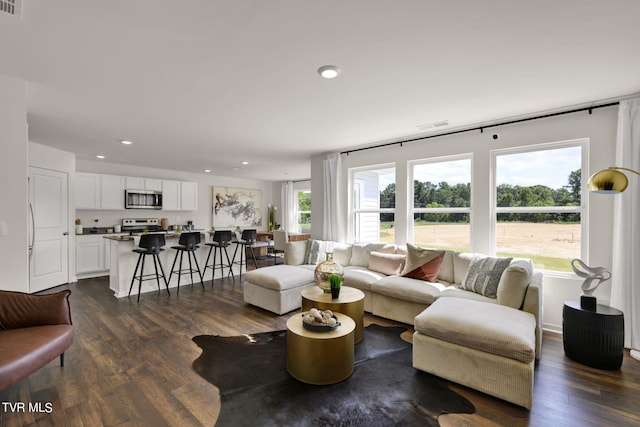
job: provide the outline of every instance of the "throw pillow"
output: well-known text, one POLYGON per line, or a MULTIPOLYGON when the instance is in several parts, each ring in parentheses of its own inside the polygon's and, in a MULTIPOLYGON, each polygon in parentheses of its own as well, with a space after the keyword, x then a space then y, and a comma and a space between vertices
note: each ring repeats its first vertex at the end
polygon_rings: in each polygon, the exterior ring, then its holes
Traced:
POLYGON ((510 265, 512 258, 479 257, 475 259, 470 263, 468 271, 462 284, 462 288, 485 296, 491 298, 496 298, 497 294, 497 290, 502 274, 506 268, 510 265))
POLYGON ((403 270, 406 256, 401 254, 392 254, 374 251, 369 253, 369 263, 368 268, 370 270, 389 275, 399 275, 403 270))
POLYGON ((533 265, 529 260, 515 260, 505 270, 501 277, 497 290, 497 300, 498 304, 507 306, 518 309, 522 307, 527 290, 532 277, 533 265))
POLYGON ((309 240, 309 257, 306 263, 309 264, 318 264, 318 263, 326 260, 326 254, 327 242, 320 240, 309 240))
POLYGON ((445 250, 436 250, 423 248, 407 243, 407 253, 405 265, 402 276, 433 282, 437 281, 438 274, 444 258, 445 250))

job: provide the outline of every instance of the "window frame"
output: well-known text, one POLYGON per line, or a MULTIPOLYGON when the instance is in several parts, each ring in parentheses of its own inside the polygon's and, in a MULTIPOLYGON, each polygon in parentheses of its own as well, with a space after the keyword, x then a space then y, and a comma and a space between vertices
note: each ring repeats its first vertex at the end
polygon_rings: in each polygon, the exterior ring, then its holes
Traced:
POLYGON ((409 192, 408 199, 409 202, 407 212, 407 240, 415 244, 415 230, 414 223, 415 214, 424 213, 465 213, 469 215, 469 250, 473 249, 473 208, 474 190, 473 176, 474 158, 473 153, 464 153, 455 155, 427 158, 412 160, 407 162, 407 175, 409 183, 407 187, 409 192), (469 179, 470 185, 470 194, 469 207, 420 208, 415 208, 415 166, 424 164, 443 163, 461 160, 468 160, 470 173, 469 179))
MULTIPOLYGON (((349 218, 348 233, 349 239, 353 242, 358 242, 356 238, 359 222, 356 216, 361 213, 377 213, 379 219, 379 215, 383 213, 390 213, 394 215, 394 224, 396 220, 396 212, 398 203, 397 184, 397 163, 389 163, 348 168, 349 184, 349 218), (383 170, 384 169, 394 169, 394 183, 396 187, 395 202, 394 208, 379 208, 375 209, 367 208, 358 208, 356 197, 358 183, 356 181, 356 174, 360 172, 383 170)), ((378 188, 378 198, 380 191, 378 188)), ((379 206, 379 197, 378 204, 379 206)))
MULTIPOLYGON (((497 215, 501 213, 580 213, 580 230, 581 236, 580 259, 589 260, 588 246, 588 204, 587 177, 584 173, 589 170, 589 138, 582 138, 572 140, 535 144, 523 146, 490 150, 490 212, 490 244, 494 255, 496 254, 497 236, 497 215), (581 147, 581 188, 580 206, 561 206, 497 207, 497 158, 502 155, 506 155, 546 151, 573 147, 581 147)), ((546 273, 560 277, 573 277, 574 273, 562 271, 536 268, 546 273)))
MULTIPOLYGON (((302 233, 304 232, 301 225, 302 224, 301 219, 302 214, 308 214, 311 221, 313 220, 312 218, 311 203, 310 206, 310 210, 304 211, 299 210, 300 205, 300 201, 299 194, 302 193, 310 193, 312 198, 312 192, 310 188, 307 187, 303 188, 294 188, 295 197, 296 203, 296 211, 295 209, 296 222, 298 226, 297 232, 302 233)), ((308 224, 311 228, 312 222, 308 224)))

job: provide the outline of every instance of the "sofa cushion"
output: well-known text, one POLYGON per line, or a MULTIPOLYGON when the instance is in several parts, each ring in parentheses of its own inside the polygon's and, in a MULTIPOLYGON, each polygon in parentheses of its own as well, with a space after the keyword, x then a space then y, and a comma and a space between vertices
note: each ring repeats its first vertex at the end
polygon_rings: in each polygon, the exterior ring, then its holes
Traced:
POLYGON ((346 286, 357 288, 364 291, 371 291, 371 284, 387 276, 386 275, 370 270, 366 267, 354 266, 348 266, 344 268, 343 285, 346 286))
POLYGON ((465 290, 457 285, 448 286, 448 287, 442 291, 438 298, 447 297, 452 297, 461 298, 484 302, 494 304, 498 303, 496 298, 490 298, 480 294, 470 291, 465 290))
POLYGON ((428 249, 415 246, 411 244, 407 244, 407 257, 402 276, 433 282, 437 280, 438 275, 445 253, 443 250, 428 249))
POLYGON ((350 264, 354 266, 368 267, 369 263, 369 253, 372 251, 387 253, 396 253, 396 246, 392 244, 380 243, 356 243, 352 245, 352 256, 350 264))
POLYGON ((24 378, 47 364, 56 358, 72 345, 74 336, 74 327, 68 324, 37 326, 5 330, 0 331, 0 391, 24 378))
POLYGON ((499 304, 518 309, 522 307, 524 300, 533 272, 533 265, 530 260, 520 259, 514 261, 506 268, 501 277, 497 290, 497 301, 499 304))
POLYGON ((446 286, 444 284, 428 282, 422 280, 399 276, 387 276, 371 284, 371 292, 403 300, 427 305, 431 304, 446 286))
POLYGON ((305 256, 307 256, 306 251, 308 244, 306 240, 304 241, 299 241, 287 242, 285 252, 284 258, 284 263, 288 265, 300 265, 305 264, 306 260, 305 256))
POLYGON ((454 283, 454 270, 453 257, 457 252, 450 250, 445 250, 445 254, 438 275, 438 280, 443 281, 450 283, 454 283))
POLYGON ((441 297, 415 318, 414 323, 414 329, 419 333, 452 343, 505 357, 526 363, 531 363, 535 356, 535 332, 536 324, 535 317, 529 313, 496 304, 492 304, 460 298, 441 297))
POLYGON ((462 252, 452 252, 453 280, 450 281, 450 283, 462 284, 463 283, 468 270, 471 263, 475 258, 482 256, 478 254, 462 252))
POLYGON ((338 263, 342 266, 346 266, 350 265, 351 261, 352 253, 352 245, 343 243, 335 243, 333 247, 333 257, 334 261, 338 263))
POLYGON ((508 267, 513 258, 477 257, 472 261, 462 284, 462 288, 466 290, 475 292, 491 298, 496 298, 498 285, 503 272, 508 267))
POLYGON ((294 288, 314 282, 314 274, 313 270, 289 265, 276 265, 265 268, 261 268, 249 271, 245 275, 245 280, 255 285, 265 288, 279 291, 294 288))
POLYGON ((37 295, 29 295, 19 292, 3 291, 0 300, 0 319, 1 329, 5 329, 24 328, 36 326, 62 324, 71 324, 71 318, 69 300, 69 296, 72 291, 66 290, 51 294, 37 295))
POLYGON ((388 275, 399 275, 402 271, 406 260, 406 256, 401 254, 392 254, 374 251, 369 253, 369 263, 368 268, 371 270, 388 275))

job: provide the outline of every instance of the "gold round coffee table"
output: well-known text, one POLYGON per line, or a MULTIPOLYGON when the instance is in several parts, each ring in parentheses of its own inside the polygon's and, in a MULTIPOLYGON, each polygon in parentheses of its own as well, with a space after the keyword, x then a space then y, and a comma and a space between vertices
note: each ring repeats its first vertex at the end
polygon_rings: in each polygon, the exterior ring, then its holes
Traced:
POLYGON ((291 376, 302 382, 315 385, 324 385, 337 383, 346 379, 353 373, 354 365, 354 336, 355 322, 349 317, 340 313, 335 313, 340 325, 334 330, 327 332, 314 332, 304 328, 302 318, 303 314, 297 313, 287 320, 287 370, 291 376))
POLYGON ((320 310, 331 310, 335 312, 346 314, 354 320, 356 325, 355 334, 355 343, 359 343, 363 338, 364 318, 364 293, 360 290, 352 287, 342 286, 339 298, 333 300, 330 293, 325 293, 317 286, 311 286, 304 289, 301 294, 302 298, 302 311, 307 311, 314 307, 320 310))

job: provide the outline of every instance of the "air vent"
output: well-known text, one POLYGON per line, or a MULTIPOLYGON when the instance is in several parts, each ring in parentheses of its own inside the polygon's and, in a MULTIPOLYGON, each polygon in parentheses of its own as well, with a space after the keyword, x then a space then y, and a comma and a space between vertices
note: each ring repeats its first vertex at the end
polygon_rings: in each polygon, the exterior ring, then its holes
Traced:
POLYGON ((6 14, 14 16, 21 19, 22 5, 22 0, 0 0, 0 14, 6 14))
POLYGON ((447 120, 442 120, 444 121, 435 122, 417 126, 418 129, 423 130, 428 130, 441 127, 448 126, 452 123, 451 122, 447 120))

